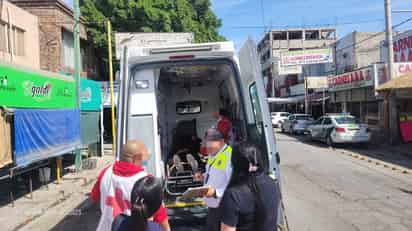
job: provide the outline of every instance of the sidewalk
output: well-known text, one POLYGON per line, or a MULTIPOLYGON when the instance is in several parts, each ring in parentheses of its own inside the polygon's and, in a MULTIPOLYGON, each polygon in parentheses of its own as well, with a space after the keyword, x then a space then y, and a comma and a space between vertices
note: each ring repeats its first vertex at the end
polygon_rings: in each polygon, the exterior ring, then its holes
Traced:
POLYGON ((33 191, 33 200, 26 195, 15 200, 14 207, 10 204, 6 204, 0 208, 0 222, 2 225, 2 230, 11 230, 15 231, 20 230, 49 230, 56 226, 65 216, 70 215, 74 216, 81 212, 81 207, 90 207, 90 202, 88 199, 91 188, 96 180, 99 172, 103 168, 114 161, 114 158, 111 154, 111 150, 106 149, 104 157, 98 158, 96 169, 88 170, 83 170, 79 173, 69 173, 64 175, 61 184, 54 182, 48 184, 48 188, 44 187, 33 191))
POLYGON ((345 150, 359 154, 365 156, 379 160, 387 163, 400 166, 404 168, 412 170, 412 144, 410 143, 408 144, 403 144, 394 146, 382 144, 380 146, 379 144, 375 145, 370 144, 367 148, 353 147, 348 146, 344 148, 340 148, 337 150, 345 150))

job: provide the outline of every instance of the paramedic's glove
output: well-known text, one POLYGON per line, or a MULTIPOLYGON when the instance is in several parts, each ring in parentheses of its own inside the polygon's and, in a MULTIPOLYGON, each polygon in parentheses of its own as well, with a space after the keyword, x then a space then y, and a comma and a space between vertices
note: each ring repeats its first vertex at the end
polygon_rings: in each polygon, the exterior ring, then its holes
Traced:
POLYGON ((194 181, 197 182, 203 182, 204 178, 202 173, 200 172, 196 172, 193 177, 194 181))
POLYGON ((205 196, 205 197, 212 198, 217 198, 216 191, 216 189, 212 187, 209 187, 208 191, 205 196))

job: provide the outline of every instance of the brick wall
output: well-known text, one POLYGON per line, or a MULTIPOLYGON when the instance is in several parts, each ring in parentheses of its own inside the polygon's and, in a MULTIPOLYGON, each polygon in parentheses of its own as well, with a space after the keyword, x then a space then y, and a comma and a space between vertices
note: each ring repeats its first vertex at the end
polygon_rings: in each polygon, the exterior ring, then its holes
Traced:
MULTIPOLYGON (((72 10, 58 1, 49 0, 48 5, 41 1, 24 1, 14 0, 15 4, 38 17, 39 21, 40 52, 40 65, 41 69, 56 72, 67 72, 72 73, 73 69, 62 65, 62 45, 62 31, 66 30, 72 33, 73 29, 73 14, 72 10)), ((88 60, 88 70, 82 73, 83 76, 88 76, 92 78, 96 78, 95 68, 96 63, 89 60, 94 60, 94 52, 89 52, 86 57, 83 57, 83 60, 88 60)), ((82 41, 82 45, 86 43, 89 47, 91 44, 87 42, 87 35, 85 26, 81 23, 80 28, 80 37, 82 41)))

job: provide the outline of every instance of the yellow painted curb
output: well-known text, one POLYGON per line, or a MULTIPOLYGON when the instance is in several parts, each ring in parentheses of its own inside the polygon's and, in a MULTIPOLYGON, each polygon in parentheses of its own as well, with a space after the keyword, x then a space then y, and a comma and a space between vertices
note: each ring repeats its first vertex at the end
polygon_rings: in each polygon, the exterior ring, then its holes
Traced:
POLYGON ((412 169, 408 169, 398 165, 392 164, 386 162, 378 161, 372 158, 367 157, 360 154, 349 151, 342 150, 340 153, 345 154, 349 156, 351 156, 357 159, 364 160, 368 162, 368 163, 372 163, 372 162, 377 166, 381 165, 385 168, 389 168, 394 171, 399 171, 404 174, 407 174, 412 173, 412 169))

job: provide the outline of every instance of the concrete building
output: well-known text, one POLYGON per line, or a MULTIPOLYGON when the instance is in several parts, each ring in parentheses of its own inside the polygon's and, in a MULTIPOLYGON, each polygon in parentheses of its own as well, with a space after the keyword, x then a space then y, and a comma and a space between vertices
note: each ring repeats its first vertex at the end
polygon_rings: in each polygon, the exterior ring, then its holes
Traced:
POLYGON ((8 1, 1 1, 0 16, 0 60, 4 62, 16 64, 22 66, 26 66, 35 69, 40 69, 39 54, 39 39, 38 18, 34 15, 16 6, 8 1))
MULTIPOLYGON (((40 37, 40 65, 41 69, 56 72, 72 74, 74 69, 74 49, 73 32, 74 14, 72 9, 61 0, 9 0, 13 3, 23 9, 38 17, 38 25, 40 37)), ((81 75, 93 79, 99 78, 97 73, 96 60, 93 47, 91 41, 87 36, 85 25, 85 21, 81 19, 80 29, 81 47, 81 75)))
MULTIPOLYGON (((286 70, 280 70, 279 65, 280 56, 281 52, 312 49, 329 47, 336 42, 336 29, 332 28, 298 28, 294 29, 273 30, 267 33, 264 37, 258 44, 258 52, 261 60, 263 76, 265 77, 267 85, 266 86, 268 96, 285 97, 289 97, 290 87, 298 84, 302 84, 305 76, 313 75, 314 76, 323 74, 330 69, 329 65, 324 64, 316 65, 308 65, 303 67, 303 71, 301 67, 289 68, 286 70)), ((294 89, 295 90, 300 93, 302 89, 294 89)))
POLYGON ((379 32, 376 33, 372 32, 357 32, 355 31, 351 33, 338 40, 335 45, 336 69, 336 74, 340 74, 362 68, 381 61, 381 54, 380 45, 381 41, 385 39, 385 32, 379 32))
POLYGON ((381 32, 374 33, 368 32, 357 32, 355 31, 345 36, 336 42, 335 47, 336 65, 335 76, 332 76, 330 82, 331 102, 335 107, 335 111, 340 112, 348 112, 369 124, 378 126, 379 122, 382 117, 382 107, 379 98, 375 97, 375 80, 374 82, 375 70, 373 64, 381 62, 381 53, 380 44, 385 38, 385 33, 381 32), (340 81, 340 80, 346 78, 350 80, 340 81))

